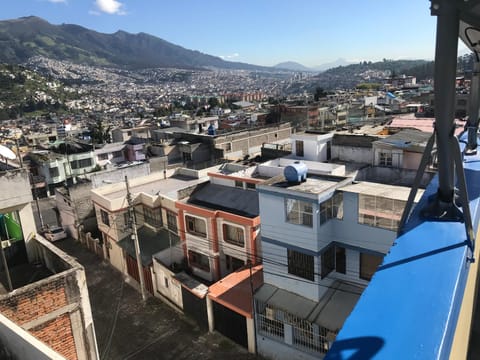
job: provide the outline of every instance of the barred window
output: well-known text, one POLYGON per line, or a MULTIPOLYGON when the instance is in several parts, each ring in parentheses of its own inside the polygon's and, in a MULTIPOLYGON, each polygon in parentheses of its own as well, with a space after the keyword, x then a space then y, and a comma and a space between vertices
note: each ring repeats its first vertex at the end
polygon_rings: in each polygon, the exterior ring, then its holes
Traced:
POLYGON ((306 226, 313 227, 313 212, 312 203, 304 201, 293 199, 285 198, 286 217, 286 221, 293 224, 305 225, 306 226))
POLYGON ((191 250, 189 250, 188 253, 188 257, 190 266, 196 267, 202 270, 209 272, 210 270, 210 265, 208 256, 191 250))
POLYGON ((98 154, 98 159, 101 160, 107 160, 108 158, 108 153, 104 153, 102 154, 98 154))
POLYGON ((57 177, 59 176, 59 172, 58 167, 53 167, 49 168, 49 173, 50 177, 57 177))
POLYGON ((321 225, 325 223, 330 219, 336 218, 341 220, 343 217, 343 193, 338 192, 331 198, 325 201, 320 204, 320 223, 321 225))
POLYGON ((314 258, 312 255, 308 255, 303 253, 288 249, 287 253, 288 257, 288 273, 309 280, 314 281, 314 258))
POLYGON ((160 208, 151 208, 143 205, 144 222, 155 227, 161 227, 162 225, 161 210, 160 208))
POLYGON ((187 232, 194 235, 202 237, 206 237, 206 224, 205 220, 190 216, 185 216, 185 217, 187 229, 187 232))
POLYGON ((244 247, 245 240, 244 239, 244 232, 243 228, 238 227, 227 224, 223 224, 223 231, 224 241, 230 244, 242 247, 244 247))

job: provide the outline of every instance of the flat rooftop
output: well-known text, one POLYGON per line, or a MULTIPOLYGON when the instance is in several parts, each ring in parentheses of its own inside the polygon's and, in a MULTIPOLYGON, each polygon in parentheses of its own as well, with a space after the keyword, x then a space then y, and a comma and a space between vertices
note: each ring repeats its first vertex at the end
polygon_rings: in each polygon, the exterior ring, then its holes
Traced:
POLYGON ((283 174, 274 177, 266 181, 260 186, 261 188, 270 187, 286 189, 309 194, 320 194, 324 192, 341 186, 344 181, 348 182, 351 180, 346 177, 327 175, 312 175, 308 174, 305 182, 287 182, 283 174))
MULTIPOLYGON (((407 201, 410 193, 411 188, 410 187, 382 184, 380 183, 366 182, 363 181, 355 184, 348 184, 338 189, 340 190, 355 193, 373 196, 382 197, 390 199, 398 200, 407 201)), ((415 199, 415 202, 419 202, 424 192, 425 191, 421 189, 418 189, 415 199)))
POLYGON ((330 330, 337 331, 341 328, 363 292, 363 287, 352 283, 336 281, 329 288, 321 299, 317 302, 311 300, 296 294, 274 286, 270 284, 264 284, 254 295, 255 299, 273 306, 278 309, 285 311, 300 318, 324 327, 330 330))
MULTIPOLYGON (((203 182, 206 180, 182 175, 174 175, 168 178, 164 179, 163 173, 154 173, 144 177, 136 179, 129 179, 130 190, 132 194, 136 194, 143 193, 151 195, 163 195, 175 200, 178 200, 178 190, 192 186, 203 182)), ((98 193, 110 200, 121 198, 126 196, 126 186, 124 182, 120 183, 110 185, 94 190, 98 193)))

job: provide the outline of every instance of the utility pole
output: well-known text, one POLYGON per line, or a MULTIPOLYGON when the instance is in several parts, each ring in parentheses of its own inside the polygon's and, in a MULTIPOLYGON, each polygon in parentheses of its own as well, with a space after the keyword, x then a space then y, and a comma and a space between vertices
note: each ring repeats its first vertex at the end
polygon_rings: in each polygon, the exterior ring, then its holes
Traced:
POLYGON ((33 174, 28 170, 32 185, 34 197, 36 205, 37 211, 39 217, 41 228, 41 230, 42 232, 45 228, 45 224, 44 223, 42 214, 40 208, 38 198, 38 194, 36 185, 33 174))
POLYGON ((140 248, 139 246, 137 230, 135 212, 133 203, 132 198, 129 187, 128 178, 129 177, 125 176, 125 180, 127 193, 128 211, 131 230, 132 231, 131 236, 134 242, 135 250, 137 265, 139 276, 140 284, 142 299, 145 303, 146 299, 143 271, 143 266, 141 260, 140 248))

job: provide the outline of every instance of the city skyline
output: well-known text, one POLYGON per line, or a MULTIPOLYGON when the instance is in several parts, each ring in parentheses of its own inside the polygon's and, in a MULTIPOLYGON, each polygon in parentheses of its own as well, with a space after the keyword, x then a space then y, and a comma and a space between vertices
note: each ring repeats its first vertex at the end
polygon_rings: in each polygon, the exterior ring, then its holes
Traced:
MULTIPOLYGON (((2 21, 27 16, 38 16, 54 24, 70 23, 77 24, 102 33, 112 33, 122 30, 132 33, 144 32, 189 49, 220 57, 226 60, 243 62, 257 65, 272 66, 282 62, 293 61, 309 67, 315 67, 341 58, 350 62, 373 61, 388 59, 423 59, 430 60, 434 58, 436 18, 430 15, 430 1, 388 2, 388 9, 385 2, 378 0, 359 1, 351 0, 342 0, 334 2, 303 0, 292 2, 284 0, 246 0, 235 6, 228 2, 213 0, 206 2, 183 0, 159 2, 151 0, 136 2, 129 0, 24 0, 17 2, 12 2, 3 10, 2 21)), ((466 53, 465 47, 460 42, 459 53, 466 53)))

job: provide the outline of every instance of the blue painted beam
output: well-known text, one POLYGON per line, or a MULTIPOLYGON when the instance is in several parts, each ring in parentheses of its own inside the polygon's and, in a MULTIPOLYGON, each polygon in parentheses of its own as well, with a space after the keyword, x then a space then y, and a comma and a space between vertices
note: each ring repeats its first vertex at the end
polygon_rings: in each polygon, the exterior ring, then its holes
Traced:
MULTIPOLYGON (((467 238, 464 223, 428 221, 421 218, 418 211, 438 189, 438 181, 436 177, 426 190, 423 197, 406 226, 406 232, 396 240, 394 244, 342 328, 325 359, 443 359, 449 356, 470 265, 469 258, 471 254, 466 244, 467 238)), ((479 210, 480 190, 480 155, 468 156, 464 163, 470 207, 472 214, 474 233, 478 231, 480 214, 479 210)))

